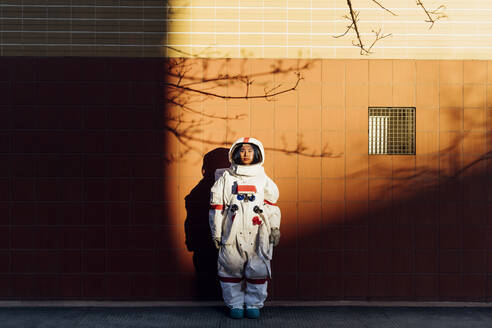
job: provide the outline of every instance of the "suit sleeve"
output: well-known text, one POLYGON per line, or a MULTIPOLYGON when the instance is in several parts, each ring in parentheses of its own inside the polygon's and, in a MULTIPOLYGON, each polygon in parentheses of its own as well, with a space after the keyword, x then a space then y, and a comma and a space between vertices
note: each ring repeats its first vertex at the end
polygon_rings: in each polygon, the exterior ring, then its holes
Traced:
POLYGON ((271 228, 280 228, 281 216, 280 208, 278 207, 277 203, 279 196, 279 191, 277 186, 267 175, 267 181, 265 187, 265 194, 264 198, 265 202, 264 207, 265 213, 269 220, 271 228))
POLYGON ((222 232, 222 225, 224 217, 225 210, 224 201, 224 189, 225 179, 223 175, 219 179, 218 178, 213 186, 212 185, 210 196, 209 223, 212 235, 212 238, 221 238, 222 232))

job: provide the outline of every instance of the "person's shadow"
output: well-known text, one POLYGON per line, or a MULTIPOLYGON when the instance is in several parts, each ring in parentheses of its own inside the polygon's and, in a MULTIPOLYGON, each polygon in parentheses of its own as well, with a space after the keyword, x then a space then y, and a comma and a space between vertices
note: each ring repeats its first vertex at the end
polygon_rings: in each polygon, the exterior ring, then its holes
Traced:
POLYGON ((216 148, 205 155, 203 161, 202 172, 203 178, 191 191, 185 198, 185 203, 187 214, 185 222, 186 245, 188 250, 193 252, 193 261, 196 273, 195 288, 197 297, 201 299, 219 299, 221 295, 220 287, 217 278, 217 261, 218 253, 212 241, 208 216, 210 205, 210 190, 215 181, 215 170, 219 168, 225 168, 230 166, 228 158, 228 149, 224 148, 216 148))

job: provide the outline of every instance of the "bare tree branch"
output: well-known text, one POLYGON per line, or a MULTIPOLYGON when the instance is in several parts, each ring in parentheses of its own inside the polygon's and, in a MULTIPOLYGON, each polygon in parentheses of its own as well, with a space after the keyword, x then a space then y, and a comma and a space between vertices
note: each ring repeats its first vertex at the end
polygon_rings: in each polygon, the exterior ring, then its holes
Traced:
MULTIPOLYGON (((350 22, 350 24, 346 26, 346 30, 342 34, 334 36, 334 38, 339 38, 347 35, 352 29, 355 34, 355 40, 353 40, 352 44, 360 49, 360 55, 369 55, 375 44, 382 39, 389 37, 392 34, 385 34, 381 32, 381 28, 372 30, 375 36, 369 47, 362 38, 358 23, 359 23, 359 16, 360 12, 353 9, 352 0, 347 0, 347 5, 349 10, 349 14, 342 16, 350 22)), ((447 17, 443 11, 446 7, 442 5, 433 10, 428 10, 424 5, 422 0, 416 0, 417 5, 423 9, 428 18, 426 22, 432 23, 429 28, 431 28, 437 20, 447 17)), ((378 0, 370 0, 377 5, 383 10, 394 16, 398 16, 396 13, 386 7, 378 0)))
MULTIPOLYGON (((208 99, 237 100, 263 99, 267 101, 276 100, 276 97, 297 89, 302 79, 301 71, 310 67, 312 60, 304 63, 299 61, 294 65, 290 64, 286 67, 280 59, 270 70, 251 74, 246 74, 247 68, 244 64, 236 74, 221 74, 221 70, 227 70, 227 59, 216 67, 209 69, 210 73, 209 77, 205 78, 209 63, 207 59, 170 58, 167 70, 168 80, 162 84, 167 90, 166 97, 167 109, 165 117, 164 129, 169 133, 174 136, 180 145, 179 157, 170 156, 169 161, 182 158, 191 151, 202 153, 203 145, 222 146, 227 146, 224 138, 206 137, 207 130, 205 126, 213 123, 217 120, 242 120, 248 115, 243 113, 226 115, 213 113, 201 107, 208 99), (233 89, 236 94, 228 94, 227 88, 235 84, 237 86, 233 89), (286 79, 291 82, 284 82, 271 85, 275 79, 286 79), (288 74, 295 73, 295 78, 289 78, 288 74), (195 104, 199 107, 195 108, 195 104)), ((332 156, 331 152, 325 149, 321 152, 318 148, 315 153, 300 143, 294 148, 290 145, 283 148, 272 148, 268 150, 291 154, 313 157, 332 156)))
MULTIPOLYGON (((190 92, 223 99, 257 99, 261 98, 270 99, 276 96, 292 91, 296 89, 299 83, 303 79, 298 71, 296 72, 297 78, 295 84, 291 87, 279 91, 275 91, 282 85, 280 85, 268 90, 266 88, 264 94, 258 95, 249 95, 247 89, 246 95, 242 96, 230 96, 222 94, 211 92, 201 90, 180 85, 179 83, 173 83, 165 82, 164 84, 169 87, 181 90, 185 92, 190 92)), ((250 82, 247 83, 249 89, 250 82)))
POLYGON ((442 11, 447 8, 443 5, 440 5, 440 6, 433 10, 429 10, 426 8, 421 0, 416 0, 416 4, 421 7, 424 11, 428 18, 428 19, 425 21, 430 23, 429 29, 431 29, 436 21, 447 17, 447 15, 442 11))
POLYGON ((398 16, 398 15, 384 6, 379 2, 375 0, 372 0, 372 2, 376 3, 380 8, 388 12, 394 16, 398 16))
POLYGON ((371 50, 376 43, 378 41, 387 37, 391 36, 391 34, 382 34, 381 31, 381 27, 380 29, 376 31, 374 30, 371 32, 375 33, 375 38, 372 43, 367 49, 368 50, 364 50, 366 53, 367 54, 371 53, 371 50))
MULTIPOLYGON (((358 24, 359 20, 359 16, 360 12, 354 10, 352 4, 352 0, 347 0, 347 4, 349 8, 349 15, 343 16, 352 23, 347 26, 346 30, 343 34, 336 36, 337 38, 345 36, 350 30, 354 31, 356 35, 356 40, 353 41, 352 44, 360 49, 360 55, 366 55, 370 54, 372 49, 376 43, 380 40, 391 36, 391 34, 385 34, 381 33, 381 29, 371 31, 376 35, 373 41, 369 47, 365 45, 362 39, 358 24)), ((380 7, 394 15, 397 15, 391 11, 380 4, 378 1, 372 0, 374 2, 380 6, 380 7)))

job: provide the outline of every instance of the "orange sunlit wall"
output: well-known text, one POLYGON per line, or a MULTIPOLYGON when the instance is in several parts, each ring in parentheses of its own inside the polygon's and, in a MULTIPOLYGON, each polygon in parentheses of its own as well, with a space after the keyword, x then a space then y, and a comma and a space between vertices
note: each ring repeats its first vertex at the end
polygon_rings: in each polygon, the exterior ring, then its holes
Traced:
MULTIPOLYGON (((221 300, 216 277, 216 252, 210 240, 208 221, 209 192, 215 168, 227 166, 227 147, 240 136, 253 136, 263 141, 267 150, 265 169, 280 187, 280 206, 283 214, 281 244, 275 251, 269 297, 274 300, 371 300, 492 301, 492 243, 491 180, 492 84, 490 2, 446 0, 446 16, 430 29, 422 10, 411 0, 392 1, 397 17, 383 11, 370 1, 354 1, 361 18, 364 40, 379 26, 393 37, 379 41, 370 57, 361 57, 351 33, 342 38, 333 38, 345 31, 346 1, 257 1, 221 0, 165 1, 58 1, 55 5, 39 1, 3 1, 0 5, 2 28, 0 35, 0 298, 11 300, 221 300), (416 108, 416 156, 368 156, 368 106, 403 106, 416 108), (177 83, 195 90, 172 87, 177 83), (261 96, 286 91, 276 96, 261 96)), ((437 8, 442 1, 425 1, 429 8, 437 8)))
MULTIPOLYGON (((487 61, 353 60, 193 59, 187 62, 193 69, 193 77, 206 80, 221 74, 249 76, 258 87, 249 91, 260 95, 266 86, 290 87, 298 80, 293 72, 300 71, 303 78, 296 89, 271 99, 226 100, 215 96, 193 95, 186 99, 197 112, 174 108, 181 120, 182 131, 199 121, 195 134, 194 147, 205 154, 215 149, 228 146, 240 136, 252 136, 261 139, 267 149, 265 168, 280 188, 279 204, 283 213, 280 246, 275 250, 270 297, 276 300, 368 299, 373 300, 490 300, 492 296, 492 245, 487 237, 492 230, 490 164, 487 154, 491 150, 492 110, 492 64, 487 61), (416 107, 416 155, 368 155, 368 106, 395 106, 416 107)), ((184 197, 201 179, 202 154, 191 151, 178 160, 180 219, 185 219, 184 197)), ((215 94, 242 95, 244 84, 228 84, 202 84, 201 88, 215 94)), ((193 272, 192 254, 185 254, 181 269, 193 272)), ((178 143, 177 151, 189 149, 178 143)), ((205 234, 208 228, 205 221, 201 231, 205 234)))

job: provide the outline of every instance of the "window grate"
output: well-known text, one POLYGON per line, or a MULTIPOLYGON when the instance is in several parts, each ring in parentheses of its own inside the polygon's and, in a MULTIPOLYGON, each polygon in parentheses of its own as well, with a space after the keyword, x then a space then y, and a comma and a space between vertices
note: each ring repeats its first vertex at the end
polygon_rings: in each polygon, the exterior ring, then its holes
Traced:
POLYGON ((369 154, 402 154, 415 155, 415 107, 369 107, 369 154))

